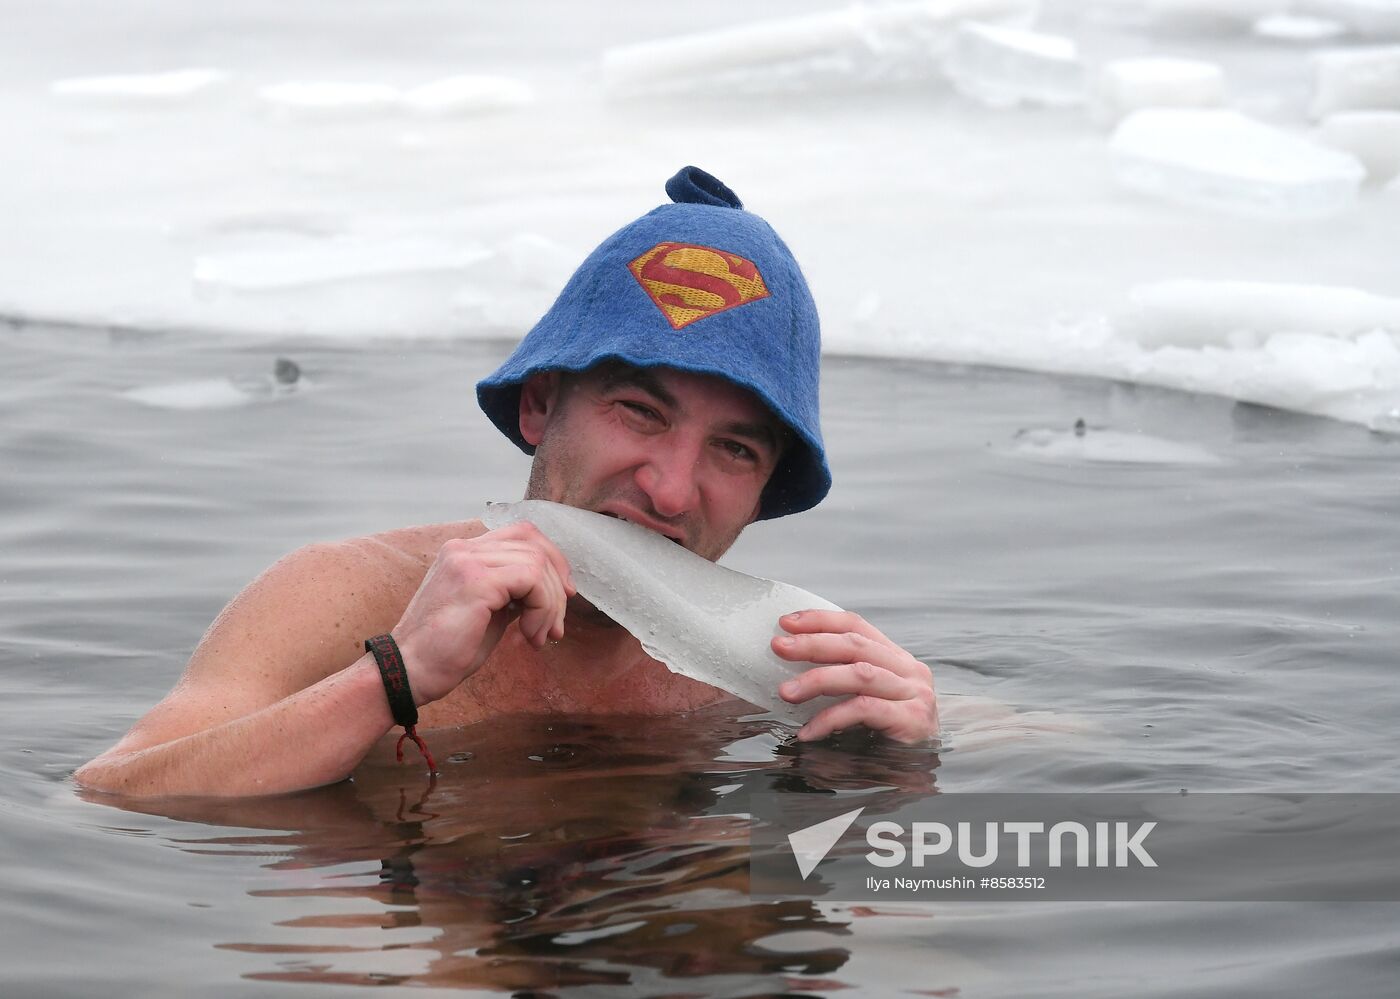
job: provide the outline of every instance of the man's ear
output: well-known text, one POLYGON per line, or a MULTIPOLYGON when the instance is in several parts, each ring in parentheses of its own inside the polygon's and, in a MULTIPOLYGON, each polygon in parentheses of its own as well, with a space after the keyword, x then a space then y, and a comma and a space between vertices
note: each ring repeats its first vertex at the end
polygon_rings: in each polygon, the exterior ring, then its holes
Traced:
POLYGON ((560 395, 560 371, 548 371, 532 375, 522 386, 519 405, 519 423, 522 438, 532 446, 537 446, 543 438, 545 429, 558 406, 560 395))

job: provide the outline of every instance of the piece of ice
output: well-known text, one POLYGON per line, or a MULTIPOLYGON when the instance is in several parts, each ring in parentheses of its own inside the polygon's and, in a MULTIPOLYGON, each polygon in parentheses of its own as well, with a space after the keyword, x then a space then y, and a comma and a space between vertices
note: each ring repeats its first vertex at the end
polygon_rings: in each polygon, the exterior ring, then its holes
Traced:
POLYGON ((1154 108, 1133 112, 1117 127, 1110 141, 1115 178, 1125 186, 1155 196, 1244 215, 1281 218, 1319 218, 1337 213, 1353 205, 1366 170, 1356 158, 1344 152, 1322 148, 1306 140, 1228 109, 1176 109, 1154 108))
POLYGON ((1274 334, 1287 333, 1353 339, 1377 329, 1400 334, 1400 299, 1384 297, 1353 288, 1317 285, 1237 281, 1177 280, 1137 285, 1130 290, 1128 310, 1114 320, 1117 332, 1148 348, 1258 345, 1274 334))
POLYGON ((304 245, 274 249, 246 250, 197 257, 193 274, 196 285, 247 292, 278 290, 383 276, 463 270, 490 257, 492 252, 480 246, 447 244, 421 240, 392 240, 364 238, 310 242, 304 245))
POLYGON ((1217 64, 1201 60, 1165 57, 1144 57, 1113 60, 1101 67, 1094 88, 1093 102, 1095 117, 1104 122, 1114 123, 1131 112, 1150 107, 1211 107, 1223 104, 1225 99, 1225 80, 1222 68, 1217 64))
POLYGON ((1342 22, 1351 33, 1366 38, 1389 38, 1400 37, 1400 3, 1395 0, 1292 0, 1289 6, 1300 15, 1310 15, 1342 22))
POLYGON ((1317 132, 1319 140, 1328 146, 1346 151, 1357 158, 1366 168, 1369 180, 1375 183, 1383 183, 1400 172, 1400 111, 1367 110, 1339 112, 1328 115, 1320 123, 1317 132))
POLYGON ((549 306, 583 257, 580 253, 539 234, 524 232, 509 237, 496 246, 491 258, 473 271, 471 283, 461 287, 453 297, 454 312, 463 323, 481 328, 508 331, 514 336, 530 328, 549 306))
POLYGON ((1082 103, 1085 98, 1085 78, 1074 41, 1065 37, 973 21, 964 21, 958 27, 944 63, 945 72, 959 93, 993 107, 1012 107, 1023 103, 1053 106, 1068 106, 1082 103))
POLYGON ((232 408, 282 398, 307 387, 307 380, 299 375, 286 381, 283 363, 295 365, 289 360, 279 359, 273 376, 201 379, 134 387, 121 394, 129 400, 155 408, 183 411, 232 408))
POLYGON ((1368 427, 1374 432, 1389 435, 1400 436, 1400 407, 1395 407, 1376 414, 1368 423, 1368 427))
POLYGON ((1313 117, 1319 118, 1337 111, 1376 109, 1400 109, 1400 45, 1331 50, 1313 55, 1314 85, 1310 110, 1313 117))
POLYGON ((1234 33, 1247 28, 1258 19, 1278 10, 1284 0, 1042 0, 1042 17, 1062 21, 1069 17, 1091 22, 1143 29, 1165 29, 1177 34, 1188 33, 1234 33))
POLYGON ((399 104, 401 96, 399 89, 386 84, 359 82, 291 80, 267 86, 258 91, 261 98, 282 112, 315 114, 320 113, 337 114, 385 110, 399 104))
POLYGON ((1314 42, 1338 38, 1347 32, 1347 26, 1341 22, 1328 18, 1281 12, 1269 14, 1256 21, 1253 26, 1254 33, 1260 37, 1287 42, 1314 42))
POLYGON ((933 78, 938 75, 938 58, 946 48, 953 25, 958 18, 1029 14, 1034 8, 1033 0, 927 0, 867 6, 859 4, 838 10, 744 24, 734 27, 607 49, 602 58, 602 77, 607 91, 615 97, 633 98, 694 91, 722 94, 735 92, 799 91, 826 83, 847 86, 933 78))
POLYGON ((829 601, 787 583, 751 576, 714 564, 652 531, 611 517, 547 501, 529 500, 511 504, 491 503, 482 519, 493 530, 518 521, 530 521, 556 545, 568 560, 579 594, 637 638, 646 652, 675 673, 715 686, 768 710, 779 720, 798 726, 835 701, 824 696, 799 705, 789 704, 776 693, 781 682, 812 667, 808 663, 791 663, 772 653, 770 639, 783 633, 777 619, 795 610, 840 609, 829 601))
POLYGON ((116 100, 158 100, 183 98, 195 94, 227 79, 227 74, 220 70, 208 68, 189 68, 159 73, 97 76, 72 78, 55 81, 50 84, 50 92, 56 96, 116 100))
POLYGON ((216 378, 136 387, 121 393, 129 400, 156 408, 180 410, 215 409, 229 408, 244 405, 251 401, 251 396, 227 378, 216 378))
POLYGON ((402 96, 402 103, 408 110, 421 114, 441 116, 478 113, 519 107, 530 104, 534 99, 533 90, 522 81, 509 77, 489 75, 461 75, 440 80, 408 90, 402 96))
POLYGON ((1008 453, 1016 457, 1058 464, 1130 464, 1212 466, 1223 464, 1223 458, 1200 446, 1145 434, 1090 427, 1073 429, 1029 428, 1017 432, 1008 453))

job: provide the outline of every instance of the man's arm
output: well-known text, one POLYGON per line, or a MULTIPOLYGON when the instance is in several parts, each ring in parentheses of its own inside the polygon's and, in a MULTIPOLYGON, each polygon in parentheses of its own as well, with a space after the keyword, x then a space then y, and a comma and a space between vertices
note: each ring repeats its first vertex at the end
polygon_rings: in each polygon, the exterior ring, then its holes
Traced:
POLYGON ((92 789, 136 795, 256 795, 298 790, 343 779, 393 724, 377 665, 362 649, 365 637, 390 631, 400 644, 417 704, 439 700, 481 666, 509 622, 520 616, 522 631, 536 646, 562 635, 565 600, 573 592, 564 558, 532 525, 524 524, 472 538, 448 540, 414 593, 421 564, 372 539, 304 548, 277 563, 240 594, 218 617, 200 643, 178 685, 119 742, 77 772, 77 780, 92 789))
POLYGON ((837 731, 862 725, 903 743, 918 743, 936 736, 940 727, 931 669, 856 614, 845 611, 809 610, 786 615, 778 623, 789 634, 772 639, 773 652, 789 661, 821 664, 782 684, 778 692, 787 701, 799 704, 819 695, 854 695, 817 713, 797 733, 802 741, 819 740, 837 731))

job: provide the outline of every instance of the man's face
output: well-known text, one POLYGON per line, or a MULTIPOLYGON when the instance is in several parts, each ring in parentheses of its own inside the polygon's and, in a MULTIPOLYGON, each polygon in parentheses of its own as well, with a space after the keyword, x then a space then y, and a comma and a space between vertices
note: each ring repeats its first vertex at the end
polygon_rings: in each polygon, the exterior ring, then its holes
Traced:
POLYGON ((717 560, 758 513, 761 494, 779 458, 784 429, 767 407, 749 392, 720 377, 662 368, 640 368, 607 362, 580 374, 552 372, 533 377, 522 389, 521 430, 526 441, 537 446, 526 498, 545 499, 626 519, 663 534, 708 559, 717 560))

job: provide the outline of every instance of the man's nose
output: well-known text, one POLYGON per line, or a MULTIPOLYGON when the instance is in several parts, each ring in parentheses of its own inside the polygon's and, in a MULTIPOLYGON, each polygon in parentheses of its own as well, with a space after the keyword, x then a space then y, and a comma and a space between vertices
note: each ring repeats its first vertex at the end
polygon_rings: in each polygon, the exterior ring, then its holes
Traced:
POLYGON ((675 442, 669 445, 660 443, 656 450, 639 468, 636 475, 637 484, 647 495, 655 512, 660 516, 669 518, 682 515, 696 508, 699 501, 699 452, 696 446, 675 442))

